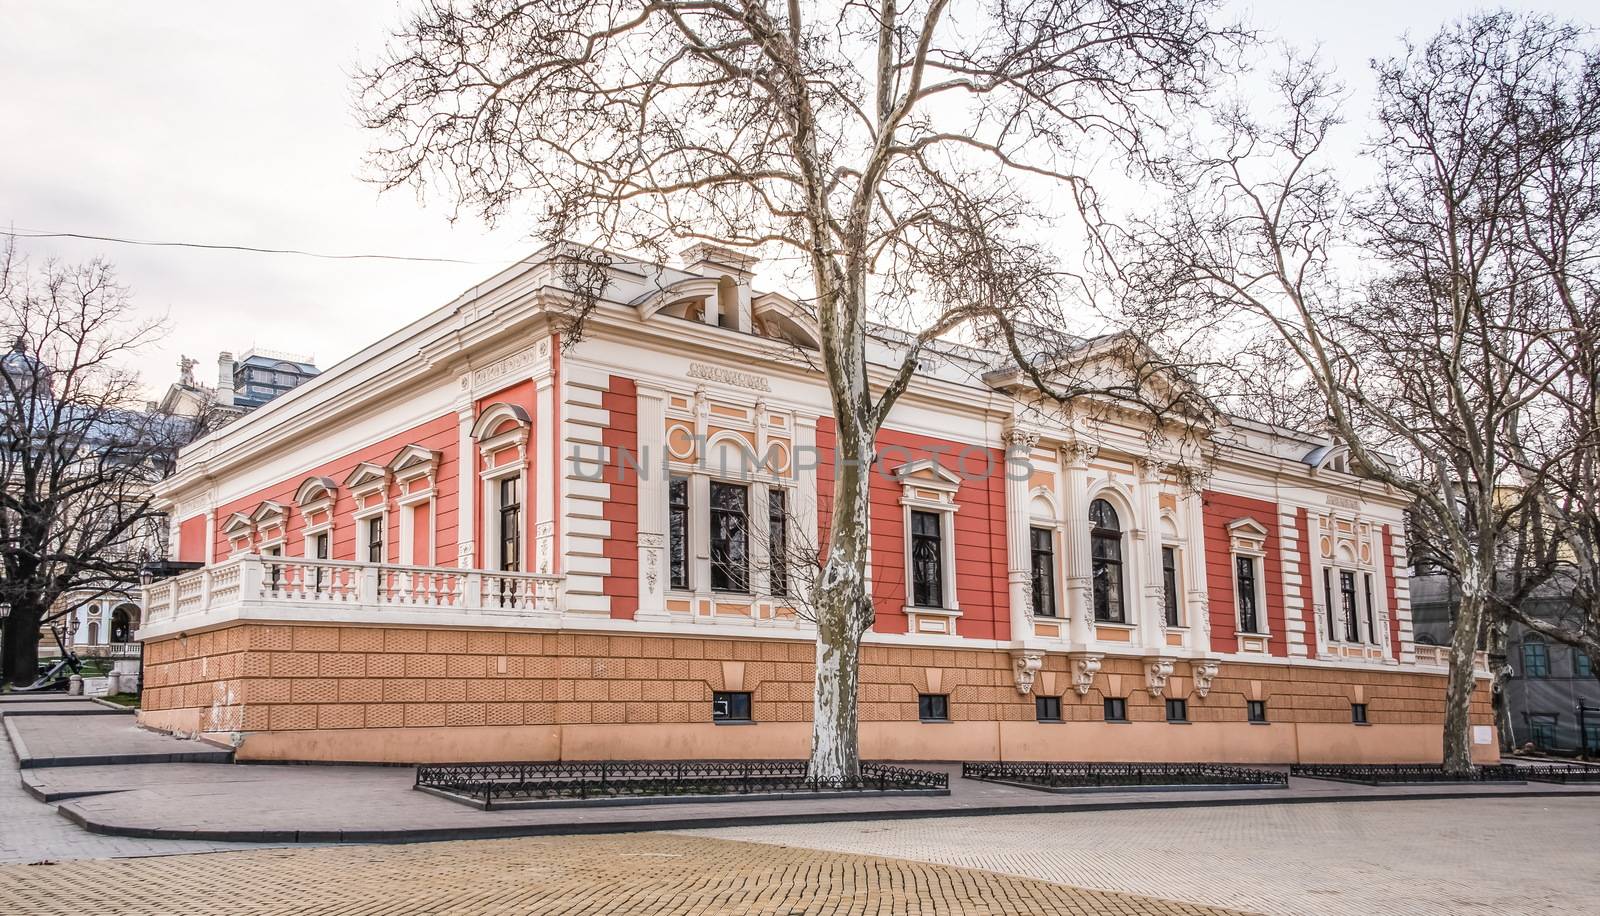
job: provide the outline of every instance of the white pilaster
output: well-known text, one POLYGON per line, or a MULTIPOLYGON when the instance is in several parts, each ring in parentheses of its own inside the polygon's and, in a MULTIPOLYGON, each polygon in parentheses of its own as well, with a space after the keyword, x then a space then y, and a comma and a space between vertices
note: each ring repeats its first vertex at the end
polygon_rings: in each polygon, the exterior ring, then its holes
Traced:
POLYGON ((1088 453, 1082 446, 1070 446, 1061 450, 1064 473, 1064 533, 1062 549, 1066 556, 1065 609, 1068 616, 1071 643, 1077 648, 1091 645, 1092 633, 1091 566, 1087 491, 1088 453))
POLYGON ((1029 538, 1029 488, 1031 467, 1030 454, 1039 437, 1013 427, 1005 433, 1006 458, 1004 463, 1007 560, 1011 637, 1014 642, 1026 640, 1032 637, 1031 552, 1029 538))

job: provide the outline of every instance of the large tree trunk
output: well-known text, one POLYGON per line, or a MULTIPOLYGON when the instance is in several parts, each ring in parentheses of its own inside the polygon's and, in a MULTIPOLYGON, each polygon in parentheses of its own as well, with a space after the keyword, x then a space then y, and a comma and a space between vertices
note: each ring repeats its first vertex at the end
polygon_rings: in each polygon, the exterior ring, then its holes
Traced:
POLYGON ((1474 660, 1487 602, 1477 584, 1463 583, 1452 636, 1443 733, 1443 766, 1452 775, 1463 776, 1469 774, 1473 768, 1470 710, 1472 696, 1476 683, 1474 660))
POLYGON ((0 684, 29 685, 37 679, 39 637, 38 632, 45 608, 36 605, 16 604, 11 607, 0 633, 4 645, 0 649, 0 684))
POLYGON ((835 452, 834 477, 835 485, 827 552, 816 594, 817 642, 811 753, 808 768, 809 778, 832 785, 851 785, 859 782, 858 700, 860 640, 873 622, 873 608, 865 581, 868 540, 868 492, 875 438, 869 433, 848 431, 842 421, 835 452))

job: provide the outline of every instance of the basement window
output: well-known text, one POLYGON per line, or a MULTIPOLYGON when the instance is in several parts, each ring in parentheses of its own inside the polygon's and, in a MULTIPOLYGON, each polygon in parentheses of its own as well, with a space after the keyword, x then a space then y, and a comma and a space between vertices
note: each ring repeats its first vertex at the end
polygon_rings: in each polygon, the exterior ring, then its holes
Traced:
POLYGON ((949 721, 948 694, 920 694, 919 699, 919 718, 925 722, 938 722, 949 721))
POLYGON ((720 723, 751 722, 751 692, 714 692, 713 701, 713 721, 720 723))
POLYGON ((1061 697, 1052 696, 1036 696, 1036 715, 1037 721, 1054 723, 1062 721, 1061 697))

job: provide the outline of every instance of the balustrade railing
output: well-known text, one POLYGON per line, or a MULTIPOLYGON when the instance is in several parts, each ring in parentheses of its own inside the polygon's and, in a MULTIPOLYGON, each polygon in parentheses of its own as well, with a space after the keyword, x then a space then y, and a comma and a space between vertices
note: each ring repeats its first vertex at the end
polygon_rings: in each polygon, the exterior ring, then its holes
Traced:
POLYGON ((286 557, 249 555, 144 586, 145 624, 152 625, 243 602, 279 603, 302 606, 356 607, 410 609, 451 609, 484 613, 555 612, 560 609, 564 577, 559 576, 443 567, 404 566, 286 557))

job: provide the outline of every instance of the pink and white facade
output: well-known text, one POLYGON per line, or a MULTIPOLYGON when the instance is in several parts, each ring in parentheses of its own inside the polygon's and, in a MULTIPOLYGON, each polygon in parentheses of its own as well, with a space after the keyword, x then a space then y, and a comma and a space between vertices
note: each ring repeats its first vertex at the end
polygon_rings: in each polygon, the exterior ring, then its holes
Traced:
MULTIPOLYGON (((794 554, 825 539, 835 456, 825 385, 803 356, 813 337, 805 312, 784 296, 751 290, 748 260, 703 248, 683 270, 619 262, 578 343, 563 349, 560 270, 539 258, 502 273, 186 450, 161 492, 172 517, 176 558, 205 567, 147 587, 141 639, 146 643, 145 723, 237 745, 241 758, 383 760, 804 756, 809 730, 813 643, 794 554)), ((1017 378, 985 369, 987 355, 950 347, 932 358, 892 414, 873 477, 871 586, 878 617, 864 647, 861 704, 863 753, 885 759, 1436 760, 1443 699, 1443 659, 1410 638, 1402 500, 1345 471, 1325 439, 1239 422, 1218 431, 1201 486, 1180 456, 1152 454, 1138 419, 1074 421, 1039 406, 1017 378)), ((1485 760, 1495 753, 1487 697, 1473 710, 1485 760)), ((877 343, 883 381, 898 361, 889 343, 877 343)))

